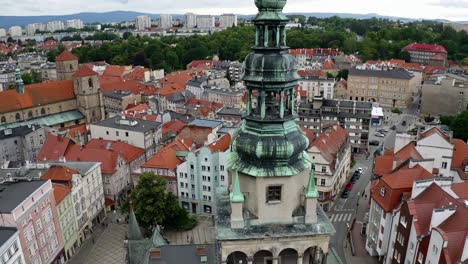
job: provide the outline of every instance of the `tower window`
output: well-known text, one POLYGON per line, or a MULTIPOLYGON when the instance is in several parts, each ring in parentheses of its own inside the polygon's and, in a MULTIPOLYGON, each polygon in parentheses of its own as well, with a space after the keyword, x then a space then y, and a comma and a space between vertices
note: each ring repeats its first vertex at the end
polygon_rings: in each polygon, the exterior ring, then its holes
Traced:
POLYGON ((93 86, 93 82, 91 78, 88 80, 88 84, 91 89, 93 86))
POLYGON ((267 190, 267 196, 266 198, 267 202, 276 202, 281 201, 281 194, 282 186, 269 186, 267 190))

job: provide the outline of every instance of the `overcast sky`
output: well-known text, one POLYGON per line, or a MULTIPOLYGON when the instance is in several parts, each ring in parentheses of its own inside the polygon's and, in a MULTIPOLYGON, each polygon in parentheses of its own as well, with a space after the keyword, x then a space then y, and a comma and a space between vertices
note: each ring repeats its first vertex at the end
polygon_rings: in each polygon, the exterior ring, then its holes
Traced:
MULTIPOLYGON (((249 14, 255 13, 254 0, 134 0, 10 0, 0 0, 0 15, 61 15, 82 12, 99 12, 120 10, 159 14, 164 13, 181 14, 187 12, 191 12, 203 14, 216 14, 226 13, 249 14)), ((462 21, 468 21, 468 0, 289 0, 284 12, 308 12, 355 13, 361 14, 376 13, 384 15, 413 18, 445 19, 462 21)))

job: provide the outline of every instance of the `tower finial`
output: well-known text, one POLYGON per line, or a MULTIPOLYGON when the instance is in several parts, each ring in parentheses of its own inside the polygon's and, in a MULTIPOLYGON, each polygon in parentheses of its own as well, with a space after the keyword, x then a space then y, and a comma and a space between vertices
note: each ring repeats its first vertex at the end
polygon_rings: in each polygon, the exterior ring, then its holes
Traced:
POLYGON ((16 88, 16 90, 18 93, 19 94, 24 94, 24 83, 22 79, 20 70, 18 67, 15 72, 16 78, 15 84, 16 88))
POLYGON ((312 164, 307 189, 305 196, 307 198, 318 198, 318 193, 316 189, 314 173, 315 169, 315 166, 313 165, 312 164))
POLYGON ((235 170, 234 170, 233 189, 233 190, 230 195, 230 198, 231 202, 235 202, 239 203, 244 202, 244 196, 240 190, 240 185, 238 177, 238 173, 237 169, 235 170))

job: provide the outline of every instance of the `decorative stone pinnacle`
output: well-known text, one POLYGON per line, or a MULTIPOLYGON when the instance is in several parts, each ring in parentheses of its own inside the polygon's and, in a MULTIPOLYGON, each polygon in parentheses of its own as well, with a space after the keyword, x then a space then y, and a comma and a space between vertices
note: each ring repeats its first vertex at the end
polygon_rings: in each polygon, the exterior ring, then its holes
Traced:
POLYGON ((316 189, 314 173, 315 169, 315 166, 311 166, 311 168, 309 180, 306 193, 305 196, 307 198, 318 198, 318 193, 316 189))
POLYGON ((240 203, 244 202, 244 196, 240 190, 240 185, 238 177, 238 171, 236 170, 234 170, 233 189, 233 190, 230 195, 230 198, 231 202, 240 203))

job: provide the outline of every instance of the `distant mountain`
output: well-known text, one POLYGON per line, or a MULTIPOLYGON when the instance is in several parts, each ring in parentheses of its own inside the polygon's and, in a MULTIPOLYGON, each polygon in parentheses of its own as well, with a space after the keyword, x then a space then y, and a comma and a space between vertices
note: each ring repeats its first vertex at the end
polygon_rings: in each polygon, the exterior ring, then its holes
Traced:
MULTIPOLYGON (((159 14, 147 14, 139 12, 127 11, 111 11, 113 12, 96 13, 88 12, 66 15, 42 16, 0 16, 0 28, 7 28, 16 25, 24 27, 28 24, 33 23, 42 23, 52 21, 62 21, 72 19, 80 19, 85 23, 104 23, 128 21, 133 21, 137 16, 144 15, 148 15, 155 19, 159 17, 159 14)), ((307 17, 313 16, 320 18, 326 18, 336 16, 344 18, 367 19, 374 17, 395 20, 408 21, 412 21, 416 19, 387 16, 383 16, 375 13, 365 14, 341 13, 288 13, 290 14, 303 15, 307 17)), ((252 17, 255 15, 238 15, 239 18, 247 19, 252 17)), ((176 19, 183 18, 183 14, 174 14, 172 18, 176 19)), ((447 20, 433 19, 440 22, 451 22, 447 20)), ((461 22, 455 22, 461 24, 468 24, 468 21, 463 21, 461 22)))

